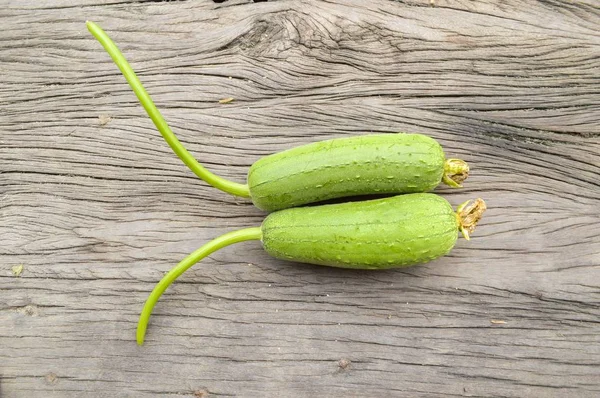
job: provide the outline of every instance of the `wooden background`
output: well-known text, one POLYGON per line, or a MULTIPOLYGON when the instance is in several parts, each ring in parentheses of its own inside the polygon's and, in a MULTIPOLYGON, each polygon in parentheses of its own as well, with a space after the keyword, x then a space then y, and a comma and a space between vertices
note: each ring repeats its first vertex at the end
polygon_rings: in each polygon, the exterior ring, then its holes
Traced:
POLYGON ((513 397, 598 397, 600 393, 600 3, 596 0, 429 0, 231 1, 0 0, 0 397, 433 397, 460 396, 513 397), (145 299, 161 276, 192 250, 224 232, 259 224, 265 215, 249 203, 208 187, 191 173, 167 148, 113 63, 84 27, 86 18, 99 23, 121 47, 170 124, 191 152, 216 173, 243 183, 249 166, 263 155, 317 140, 375 132, 423 132, 440 140, 449 155, 467 159, 473 171, 463 190, 438 189, 454 205, 481 195, 490 207, 470 243, 461 238, 450 256, 423 266, 382 272, 350 271, 283 262, 269 258, 255 241, 222 250, 189 271, 159 300, 144 347, 134 344, 136 321, 145 299), (21 264, 25 267, 17 278, 11 268, 21 264), (233 104, 218 104, 225 97, 235 97, 233 104))

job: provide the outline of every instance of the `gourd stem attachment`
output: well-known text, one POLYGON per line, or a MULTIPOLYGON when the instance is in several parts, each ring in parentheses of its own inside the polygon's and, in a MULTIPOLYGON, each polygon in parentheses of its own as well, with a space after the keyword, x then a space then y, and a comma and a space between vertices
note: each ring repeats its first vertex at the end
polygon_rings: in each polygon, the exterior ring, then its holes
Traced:
POLYGON ((260 227, 253 227, 227 233, 207 243, 189 255, 176 266, 167 273, 155 287, 149 296, 140 315, 137 329, 136 338, 139 345, 143 344, 146 331, 150 316, 155 305, 162 294, 174 281, 188 269, 202 259, 216 251, 224 247, 240 242, 251 240, 260 240, 262 237, 262 232, 260 227))
POLYGON ((458 207, 456 212, 460 231, 466 240, 470 240, 470 234, 474 232, 476 225, 481 218, 484 212, 487 208, 485 202, 480 198, 476 198, 478 199, 466 201, 458 207))
POLYGON ((174 134, 164 119, 133 70, 117 46, 103 30, 93 22, 87 20, 86 25, 91 34, 99 41, 118 67, 131 87, 150 118, 165 140, 178 157, 183 161, 186 166, 200 178, 212 186, 223 191, 233 195, 247 198, 250 197, 249 188, 247 184, 241 184, 227 180, 212 173, 195 160, 195 158, 187 151, 174 134))
POLYGON ((462 187, 461 183, 468 177, 469 173, 469 168, 468 164, 464 161, 460 159, 447 159, 444 164, 444 173, 442 179, 443 182, 451 187, 456 188, 460 188, 462 187))

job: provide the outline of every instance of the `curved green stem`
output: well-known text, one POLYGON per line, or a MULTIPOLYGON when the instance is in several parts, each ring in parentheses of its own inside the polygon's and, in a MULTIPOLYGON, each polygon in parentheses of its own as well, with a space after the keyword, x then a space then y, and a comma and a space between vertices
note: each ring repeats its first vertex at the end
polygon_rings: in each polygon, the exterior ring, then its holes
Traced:
POLYGON ((149 116, 165 140, 179 158, 185 163, 188 168, 204 181, 216 188, 236 196, 245 197, 250 198, 249 188, 247 184, 241 184, 227 180, 214 174, 198 163, 179 141, 171 130, 133 70, 123 55, 115 44, 105 32, 97 25, 91 21, 87 21, 86 25, 91 34, 99 41, 118 67, 136 95, 149 116))
POLYGON ((140 346, 143 344, 146 331, 150 316, 155 305, 162 294, 174 281, 188 269, 202 259, 216 251, 232 244, 249 240, 260 240, 262 237, 262 232, 260 227, 253 227, 227 233, 207 243, 189 255, 163 277, 150 294, 144 306, 139 319, 136 336, 137 342, 140 346))

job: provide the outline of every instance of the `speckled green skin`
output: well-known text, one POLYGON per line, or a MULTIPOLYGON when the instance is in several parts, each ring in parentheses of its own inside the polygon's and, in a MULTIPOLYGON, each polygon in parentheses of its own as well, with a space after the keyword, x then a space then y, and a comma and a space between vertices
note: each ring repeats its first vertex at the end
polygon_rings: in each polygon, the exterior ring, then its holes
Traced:
POLYGON ((334 198, 359 195, 425 192, 433 190, 441 181, 444 170, 445 157, 441 146, 433 139, 424 135, 400 133, 396 134, 376 134, 322 141, 298 147, 265 157, 253 164, 249 171, 248 182, 251 198, 254 204, 262 210, 273 211, 334 198))
POLYGON ((286 260, 337 267, 363 269, 382 269, 408 266, 429 261, 448 253, 455 244, 458 234, 458 217, 449 203, 441 197, 430 193, 417 193, 367 201, 288 209, 273 213, 266 217, 262 225, 262 242, 265 250, 274 257, 286 260))

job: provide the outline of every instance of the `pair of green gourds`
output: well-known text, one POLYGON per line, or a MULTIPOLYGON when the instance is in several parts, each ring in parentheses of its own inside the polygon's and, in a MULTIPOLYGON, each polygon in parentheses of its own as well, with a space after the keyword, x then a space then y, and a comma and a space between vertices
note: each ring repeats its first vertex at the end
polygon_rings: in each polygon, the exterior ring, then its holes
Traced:
POLYGON ((237 196, 250 198, 258 208, 270 212, 260 227, 248 228, 224 234, 203 246, 184 259, 159 282, 148 298, 140 316, 137 332, 137 343, 142 345, 151 312, 158 299, 173 281, 194 264, 215 251, 234 243, 250 240, 261 240, 266 252, 279 259, 337 267, 360 269, 382 269, 408 266, 432 260, 449 252, 455 244, 460 230, 467 240, 486 207, 481 198, 464 203, 455 212, 447 201, 439 196, 427 193, 443 182, 452 187, 460 187, 469 172, 468 164, 458 159, 446 159, 440 145, 430 137, 417 134, 376 134, 324 141, 298 147, 262 158, 250 167, 247 185, 232 182, 215 175, 200 165, 175 137, 132 69, 117 47, 101 28, 92 22, 87 22, 88 29, 104 47, 123 74, 157 128, 171 148, 196 175, 214 187, 237 196), (379 199, 354 202, 303 207, 296 207, 337 198, 372 194, 405 194, 379 199))

